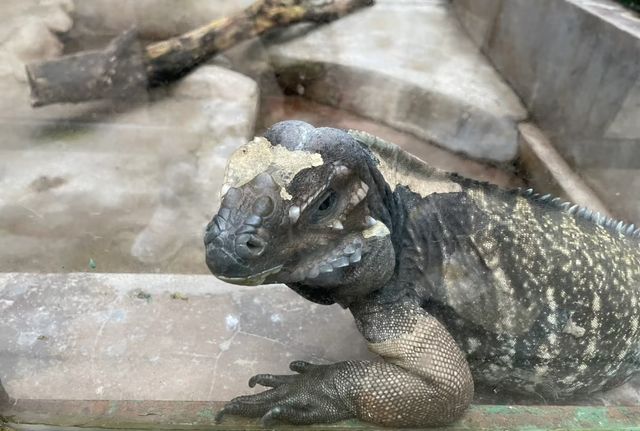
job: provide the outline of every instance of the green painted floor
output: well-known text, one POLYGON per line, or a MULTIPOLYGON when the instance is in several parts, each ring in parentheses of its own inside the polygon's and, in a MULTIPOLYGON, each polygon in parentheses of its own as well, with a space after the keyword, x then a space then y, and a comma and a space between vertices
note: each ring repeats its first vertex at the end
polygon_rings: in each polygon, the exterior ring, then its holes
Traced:
MULTIPOLYGON (((0 421, 5 421, 5 428, 9 430, 97 430, 201 430, 262 429, 257 420, 228 417, 221 425, 214 424, 215 412, 222 406, 222 402, 124 401, 27 400, 7 401, 0 409, 0 421)), ((534 406, 500 406, 474 405, 462 420, 444 429, 453 431, 472 430, 518 430, 523 431, 548 430, 640 430, 640 407, 534 406)), ((346 421, 335 424, 310 426, 304 428, 337 430, 346 429, 375 429, 376 427, 357 421, 346 421)), ((282 426, 288 429, 300 427, 282 426)))

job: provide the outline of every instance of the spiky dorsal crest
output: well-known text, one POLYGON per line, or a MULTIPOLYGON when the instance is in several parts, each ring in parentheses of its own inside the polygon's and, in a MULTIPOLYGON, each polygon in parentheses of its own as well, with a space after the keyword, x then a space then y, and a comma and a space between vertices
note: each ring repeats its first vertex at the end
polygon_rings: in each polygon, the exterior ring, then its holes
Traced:
POLYGON ((548 205, 561 210, 575 217, 592 222, 607 229, 612 232, 618 233, 635 238, 640 239, 640 227, 636 227, 634 224, 628 223, 609 217, 598 212, 562 199, 549 194, 544 195, 537 193, 531 188, 526 189, 522 188, 518 188, 517 193, 522 196, 527 198, 532 201, 548 205))

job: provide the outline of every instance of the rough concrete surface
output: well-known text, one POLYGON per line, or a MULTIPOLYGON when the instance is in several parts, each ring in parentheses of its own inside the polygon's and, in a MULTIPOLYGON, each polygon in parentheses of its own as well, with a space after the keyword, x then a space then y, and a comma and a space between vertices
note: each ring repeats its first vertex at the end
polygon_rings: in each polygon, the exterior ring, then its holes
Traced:
POLYGON ((625 218, 630 222, 640 226, 640 171, 637 169, 631 169, 601 168, 593 167, 584 169, 582 174, 586 181, 599 196, 606 197, 606 200, 615 202, 615 207, 618 212, 626 216, 625 218))
POLYGON ((216 19, 236 13, 251 4, 255 0, 183 0, 177 1, 171 0, 72 0, 75 6, 73 16, 76 24, 74 30, 75 37, 94 37, 99 36, 112 37, 132 27, 136 27, 143 37, 157 39, 166 38, 186 32, 216 19))
POLYGON ((27 106, 26 88, 20 86, 4 93, 11 95, 0 100, 0 231, 5 245, 0 252, 0 271, 33 270, 47 272, 87 270, 91 258, 100 271, 153 272, 160 270, 182 272, 203 272, 202 231, 218 202, 217 194, 228 155, 252 136, 259 92, 253 80, 219 67, 210 66, 201 68, 170 89, 151 94, 149 100, 117 106, 107 102, 99 102, 87 105, 44 108, 36 111, 27 106))
MULTIPOLYGON (((187 400, 227 400, 239 394, 260 391, 246 387, 248 379, 256 373, 289 373, 288 362, 300 359, 318 363, 328 363, 352 359, 376 359, 368 350, 349 313, 338 306, 322 306, 308 302, 284 286, 239 287, 222 283, 212 276, 196 275, 112 274, 48 274, 0 273, 0 379, 11 397, 28 399, 187 400)), ((589 405, 640 405, 639 378, 619 388, 575 403, 589 405)), ((490 392, 476 394, 476 403, 545 404, 542 399, 524 400, 490 392)))
POLYGON ((517 151, 517 122, 527 115, 518 99, 466 35, 446 1, 400 1, 378 0, 374 6, 311 31, 300 37, 301 28, 293 29, 270 48, 272 62, 281 75, 283 83, 299 94, 317 101, 359 113, 448 148, 478 158, 502 161, 515 159, 517 151))
POLYGON ((565 136, 558 143, 567 155, 579 160, 581 154, 569 152, 582 149, 575 138, 596 134, 598 138, 640 139, 637 121, 631 124, 627 118, 640 116, 640 103, 636 100, 640 94, 636 85, 640 77, 640 17, 611 1, 599 0, 543 0, 535 2, 523 0, 503 1, 493 0, 454 0, 454 7, 468 31, 520 96, 542 127, 559 138, 565 136))
POLYGON ((635 172, 631 177, 640 176, 640 16, 615 2, 604 0, 508 0, 454 0, 453 4, 458 16, 472 38, 491 60, 497 69, 512 86, 536 121, 560 152, 591 186, 601 191, 600 196, 616 215, 632 221, 640 221, 640 212, 635 204, 640 200, 639 188, 619 187, 629 176, 617 177, 616 172, 635 172), (592 177, 586 172, 599 171, 604 174, 592 177))
POLYGON ((521 142, 519 164, 527 173, 527 182, 540 193, 545 194, 550 193, 605 215, 610 216, 609 210, 597 196, 573 170, 568 165, 542 132, 533 123, 522 123, 519 127, 521 142))
POLYGON ((37 0, 11 0, 0 2, 0 20, 2 24, 0 28, 0 76, 6 76, 21 81, 25 81, 24 70, 24 63, 29 61, 53 58, 59 55, 64 47, 55 34, 67 32, 71 27, 73 23, 69 14, 73 9, 73 4, 71 0, 52 0, 44 2, 37 0))
MULTIPOLYGON (((217 194, 227 156, 252 136, 258 102, 258 86, 253 80, 224 68, 212 66, 202 67, 175 85, 148 93, 144 88, 135 100, 124 103, 101 101, 77 105, 62 105, 31 109, 24 63, 52 58, 62 54, 64 47, 59 36, 73 28, 72 17, 89 9, 102 13, 109 2, 14 0, 0 3, 0 199, 0 233, 4 246, 0 251, 0 271, 21 271, 64 272, 85 270, 151 272, 205 272, 201 240, 203 227, 218 203, 217 194)), ((124 8, 111 5, 110 13, 125 19, 124 8)), ((172 8, 163 3, 159 9, 169 16, 172 8)), ((184 11, 191 16, 202 17, 193 9, 184 11)), ((205 3, 190 2, 194 8, 205 3)))
POLYGON ((347 359, 369 357, 365 343, 358 334, 350 314, 337 306, 326 307, 309 303, 284 286, 240 287, 224 284, 211 276, 183 275, 73 274, 42 275, 9 273, 0 275, 0 378, 12 398, 78 399, 226 400, 238 394, 252 392, 245 384, 253 374, 264 372, 288 373, 288 362, 298 359, 324 363, 347 359))

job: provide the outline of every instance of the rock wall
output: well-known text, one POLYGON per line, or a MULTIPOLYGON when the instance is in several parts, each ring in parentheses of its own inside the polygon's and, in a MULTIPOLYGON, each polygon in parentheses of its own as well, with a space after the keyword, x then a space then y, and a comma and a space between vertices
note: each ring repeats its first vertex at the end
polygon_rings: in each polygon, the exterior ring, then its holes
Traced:
POLYGON ((453 5, 461 22, 472 38, 522 99, 526 107, 561 153, 618 215, 636 221, 640 220, 640 192, 638 186, 640 174, 640 16, 612 2, 603 0, 453 0, 453 5))
POLYGON ((30 106, 24 67, 26 62, 57 57, 64 49, 58 35, 72 28, 73 2, 24 0, 1 3, 0 8, 2 19, 0 54, 0 234, 4 243, 0 253, 0 271, 19 271, 66 272, 95 270, 121 272, 207 272, 202 249, 203 229, 218 203, 217 194, 228 155, 252 136, 258 104, 258 86, 253 80, 224 68, 213 66, 202 67, 174 86, 142 94, 139 99, 125 103, 100 101, 78 105, 58 105, 35 109, 30 106))

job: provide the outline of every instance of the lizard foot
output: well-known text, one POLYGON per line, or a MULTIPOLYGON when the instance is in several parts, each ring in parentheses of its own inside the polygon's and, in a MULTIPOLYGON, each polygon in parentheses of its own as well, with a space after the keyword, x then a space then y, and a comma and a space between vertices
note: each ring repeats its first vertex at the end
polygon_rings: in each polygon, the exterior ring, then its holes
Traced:
POLYGON ((258 374, 249 379, 249 386, 253 387, 257 384, 271 388, 263 392, 253 395, 240 396, 233 399, 218 412, 215 419, 216 423, 220 423, 225 415, 235 415, 247 417, 261 417, 261 422, 263 426, 267 427, 279 422, 301 425, 324 422, 333 422, 353 417, 355 413, 342 400, 338 391, 336 378, 338 374, 344 367, 344 363, 325 365, 316 365, 302 361, 295 361, 290 364, 290 369, 298 374, 289 375, 258 374))

